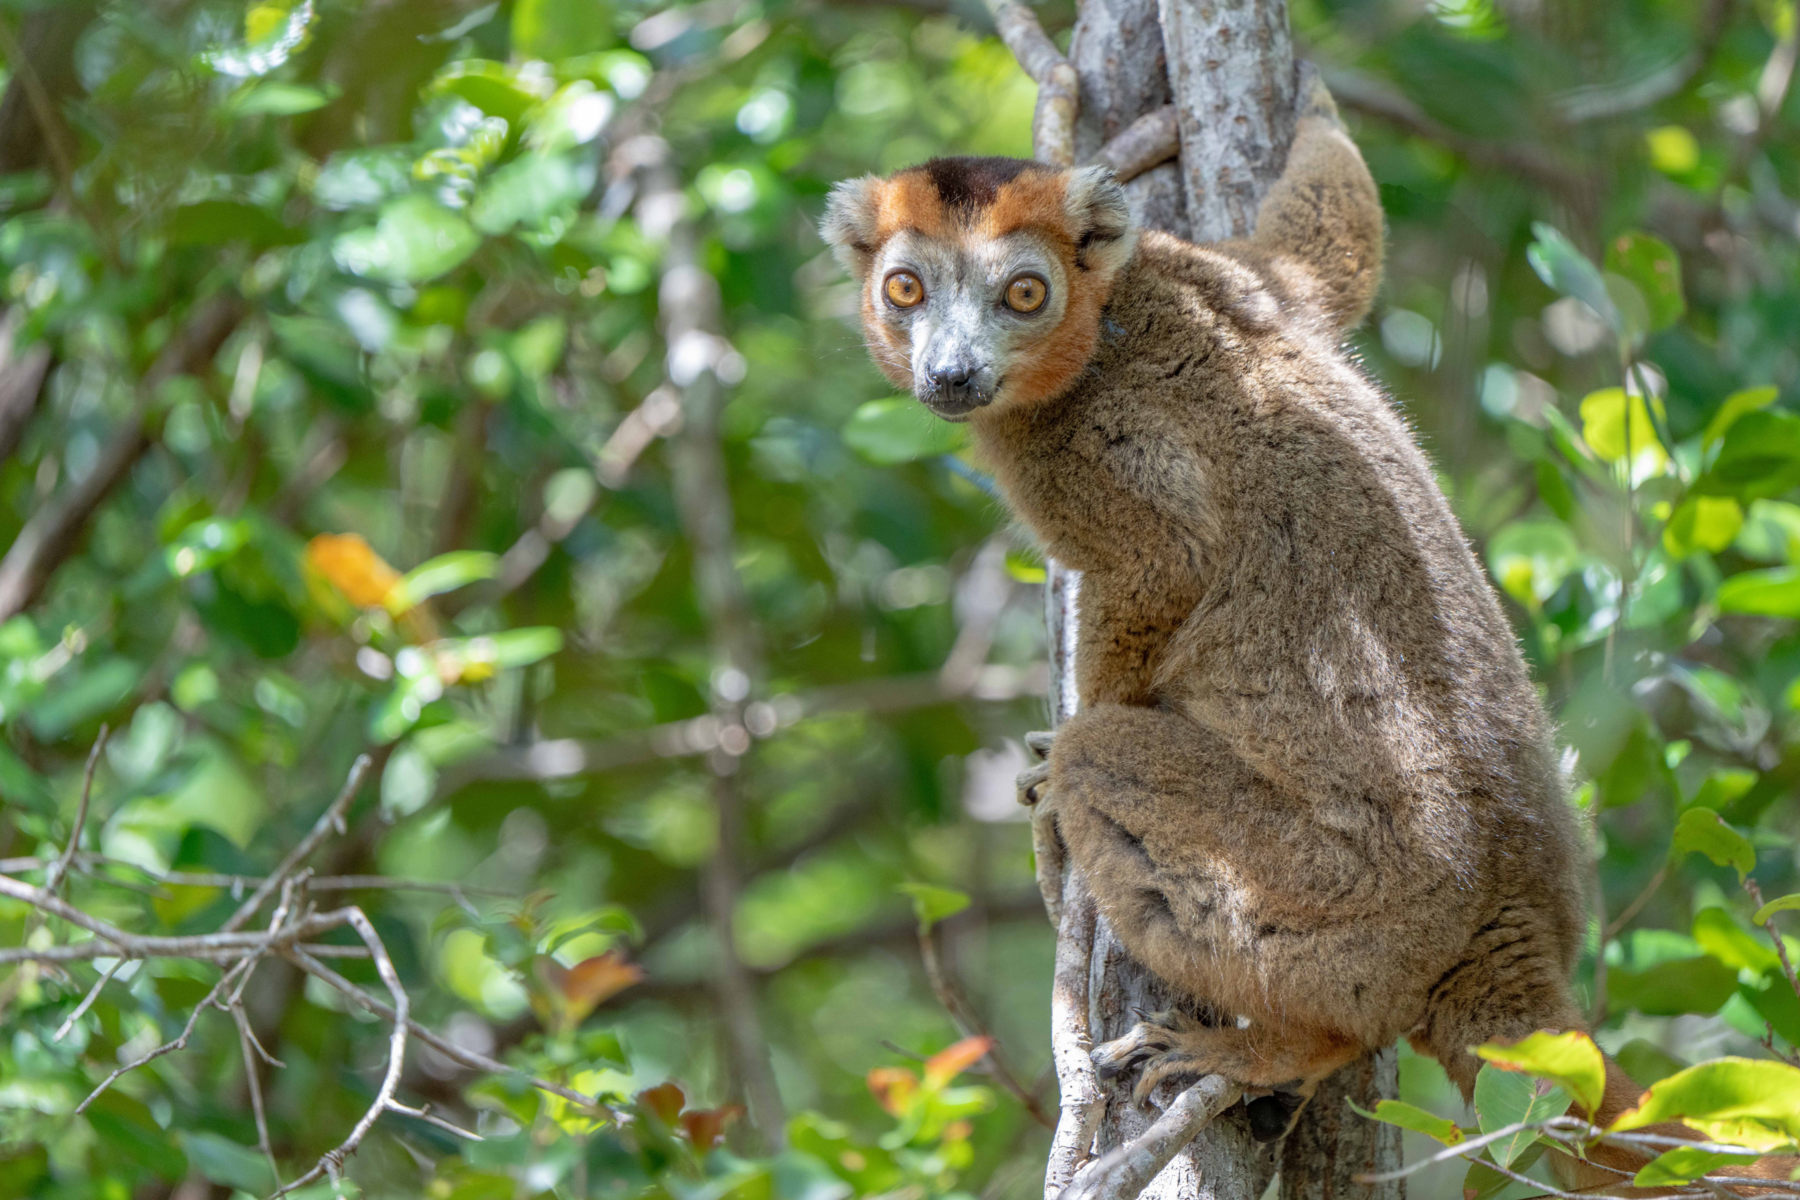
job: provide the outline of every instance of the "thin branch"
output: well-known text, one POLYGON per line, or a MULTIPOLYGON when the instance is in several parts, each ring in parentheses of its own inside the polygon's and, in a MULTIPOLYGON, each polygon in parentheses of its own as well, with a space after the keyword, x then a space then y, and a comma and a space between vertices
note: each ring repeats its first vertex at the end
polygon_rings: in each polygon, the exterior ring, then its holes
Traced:
POLYGON ((1621 913, 1605 926, 1602 942, 1602 951, 1606 942, 1613 940, 1648 903, 1666 880, 1668 875, 1668 864, 1665 862, 1652 877, 1643 889, 1621 913))
MULTIPOLYGON (((1800 995, 1800 983, 1784 942, 1771 914, 1764 922, 1764 928, 1772 940, 1786 979, 1796 995, 1800 995)), ((1744 886, 1758 911, 1764 906, 1760 888, 1752 876, 1745 879, 1744 886)))
POLYGON ((359 790, 373 760, 367 753, 357 758, 342 789, 308 833, 221 927, 221 932, 231 932, 241 927, 281 885, 283 880, 302 863, 333 830, 342 834, 345 813, 359 790))
POLYGON ((84 998, 52 1035, 52 1041, 61 1041, 95 1002, 105 986, 125 964, 126 960, 121 958, 103 971, 84 998))
POLYGON ((430 1113, 429 1106, 411 1108, 396 1101, 390 1101, 386 1107, 390 1111, 424 1121, 455 1136, 469 1141, 480 1142, 485 1140, 481 1135, 463 1128, 430 1113))
MULTIPOLYGON (((351 906, 332 914, 351 926, 363 940, 375 962, 378 976, 393 998, 393 1012, 387 1069, 373 1102, 342 1143, 322 1156, 312 1169, 289 1184, 277 1188, 270 1197, 274 1200, 328 1173, 335 1183, 344 1160, 355 1152, 382 1112, 392 1106, 401 1075, 410 1027, 410 1000, 386 951, 372 924, 359 908, 351 906)), ((360 771, 353 768, 352 781, 359 782, 360 771)), ((366 768, 368 760, 365 755, 359 762, 359 767, 366 768)))
MULTIPOLYGON (((411 1034, 443 1056, 471 1069, 493 1074, 522 1077, 537 1089, 569 1101, 585 1111, 605 1113, 611 1111, 593 1098, 559 1084, 534 1076, 484 1055, 455 1045, 418 1023, 409 1021, 408 1028, 411 1034)), ((307 973, 314 976, 371 1013, 391 1022, 398 1016, 395 1009, 377 999, 295 946, 282 951, 283 956, 307 973)))
POLYGON ((85 765, 82 788, 77 810, 68 840, 62 852, 48 870, 44 886, 46 893, 54 895, 58 892, 71 864, 76 856, 88 814, 93 780, 98 759, 107 739, 109 727, 102 723, 85 765))
POLYGON ((1060 1194, 1058 1200, 1134 1200, 1179 1151, 1189 1144, 1217 1115, 1236 1103, 1242 1094, 1242 1087, 1218 1075, 1208 1075, 1182 1092, 1149 1129, 1128 1144, 1120 1146, 1084 1167, 1060 1194))
POLYGON ((1177 111, 1171 103, 1142 116, 1103 145, 1092 160, 1095 164, 1109 167, 1120 183, 1128 182, 1147 171, 1177 156, 1180 148, 1177 111))
POLYGON ((154 421, 153 399, 160 384, 177 375, 197 372, 221 345, 239 319, 243 304, 234 296, 221 296, 203 304, 139 382, 135 405, 100 451, 90 472, 33 513, 0 560, 0 623, 22 612, 34 602, 55 569, 77 549, 83 529, 98 507, 124 479, 151 443, 154 421))
POLYGON ((1000 37, 1012 52, 1023 70, 1040 86, 1033 121, 1033 149, 1038 160, 1054 166, 1068 166, 1074 163, 1074 129, 1079 103, 1079 80, 1074 68, 1046 34, 1034 13, 1018 0, 987 0, 987 6, 1000 37))
POLYGON ((228 1007, 237 1029, 241 1053, 258 1136, 258 1144, 267 1161, 273 1181, 280 1187, 280 1171, 272 1146, 267 1123, 256 1054, 260 1053, 265 1060, 269 1057, 256 1040, 250 1028, 248 1019, 241 1004, 233 1003, 228 1007))
POLYGON ((246 957, 225 972, 211 990, 195 1007, 181 1034, 176 1038, 153 1049, 142 1056, 113 1070, 74 1110, 74 1115, 79 1116, 120 1077, 165 1055, 185 1048, 202 1014, 216 1003, 221 993, 240 972, 248 968, 253 960, 246 957))
POLYGON ((995 1042, 948 976, 941 961, 932 932, 923 928, 918 932, 921 955, 928 978, 939 1001, 964 1038, 982 1037, 990 1046, 983 1059, 989 1066, 991 1076, 1018 1100, 1034 1120, 1047 1128, 1054 1129, 1057 1124, 1045 1111, 1037 1096, 1027 1089, 1007 1065, 994 1048, 995 1042))

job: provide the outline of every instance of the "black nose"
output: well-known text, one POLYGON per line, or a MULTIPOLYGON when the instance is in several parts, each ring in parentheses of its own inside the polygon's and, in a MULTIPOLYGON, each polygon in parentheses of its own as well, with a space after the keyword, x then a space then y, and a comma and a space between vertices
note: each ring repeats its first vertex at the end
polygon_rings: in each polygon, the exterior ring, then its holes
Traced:
POLYGON ((935 371, 930 378, 935 389, 946 398, 963 398, 972 386, 973 372, 967 367, 959 366, 935 371))

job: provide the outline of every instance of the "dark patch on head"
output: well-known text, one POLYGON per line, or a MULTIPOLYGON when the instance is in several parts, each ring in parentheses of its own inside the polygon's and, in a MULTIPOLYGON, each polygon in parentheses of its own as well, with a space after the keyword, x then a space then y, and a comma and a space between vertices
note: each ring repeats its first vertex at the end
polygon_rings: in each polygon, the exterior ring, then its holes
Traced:
POLYGON ((946 207, 966 213, 990 205, 995 201, 999 188, 1015 179, 1021 174, 1039 166, 1031 161, 1004 157, 954 157, 931 159, 918 168, 928 176, 946 207))

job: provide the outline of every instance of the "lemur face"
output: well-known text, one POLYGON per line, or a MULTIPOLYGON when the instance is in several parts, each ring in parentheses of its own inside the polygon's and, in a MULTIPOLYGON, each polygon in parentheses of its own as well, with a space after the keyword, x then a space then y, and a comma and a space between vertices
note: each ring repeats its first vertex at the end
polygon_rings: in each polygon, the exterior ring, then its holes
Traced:
POLYGON ((1121 188, 1101 169, 1056 170, 1016 159, 937 159, 884 180, 869 176, 834 188, 822 227, 823 235, 861 285, 863 326, 871 354, 884 373, 944 419, 962 422, 980 410, 1040 402, 1061 393, 1085 365, 1096 343, 1100 312, 1136 241, 1121 188))

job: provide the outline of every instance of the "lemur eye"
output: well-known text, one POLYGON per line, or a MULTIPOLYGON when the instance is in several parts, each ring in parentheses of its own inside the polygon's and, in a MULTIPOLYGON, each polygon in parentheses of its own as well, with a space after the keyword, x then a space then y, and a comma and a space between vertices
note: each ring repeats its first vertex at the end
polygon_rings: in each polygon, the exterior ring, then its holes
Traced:
POLYGON ((885 294, 888 301, 897 308, 910 308, 919 304, 924 298, 924 290, 921 281, 913 274, 903 271, 897 271, 890 274, 885 280, 885 294))
POLYGON ((1037 311, 1043 304, 1047 296, 1047 285, 1043 279, 1034 275, 1022 275, 1009 282, 1005 295, 1005 301, 1008 307, 1019 313, 1031 313, 1037 311))

